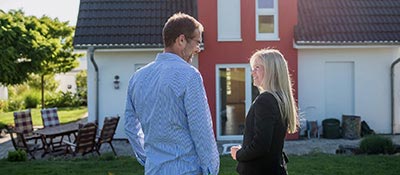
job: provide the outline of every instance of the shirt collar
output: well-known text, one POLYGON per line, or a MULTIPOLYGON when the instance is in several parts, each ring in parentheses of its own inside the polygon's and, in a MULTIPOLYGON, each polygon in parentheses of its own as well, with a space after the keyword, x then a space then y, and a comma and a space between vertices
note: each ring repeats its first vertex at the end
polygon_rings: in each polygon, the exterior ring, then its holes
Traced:
POLYGON ((182 59, 182 58, 175 54, 173 53, 166 52, 162 53, 158 53, 155 61, 176 61, 188 64, 190 63, 188 63, 182 59))

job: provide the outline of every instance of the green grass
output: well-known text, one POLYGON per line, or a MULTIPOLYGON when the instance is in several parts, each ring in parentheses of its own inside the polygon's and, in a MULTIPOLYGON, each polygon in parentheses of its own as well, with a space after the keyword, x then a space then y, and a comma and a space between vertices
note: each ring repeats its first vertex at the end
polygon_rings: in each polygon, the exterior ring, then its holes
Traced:
MULTIPOLYGON (((358 175, 362 174, 385 175, 392 175, 399 174, 400 168, 398 165, 400 161, 400 156, 386 155, 365 155, 349 156, 339 155, 317 154, 311 155, 299 156, 289 155, 290 162, 288 163, 289 175, 358 175)), ((96 175, 101 174, 106 175, 110 174, 117 175, 140 175, 144 174, 143 169, 133 157, 122 157, 112 160, 105 160, 95 156, 90 158, 71 160, 64 160, 59 158, 52 160, 36 160, 24 162, 8 162, 6 159, 0 160, 0 174, 28 174, 33 175, 50 174, 59 175, 57 174, 74 175, 82 174, 89 175, 96 175)), ((237 163, 228 156, 221 156, 220 175, 230 175, 237 174, 235 170, 237 163)))
MULTIPOLYGON (((60 121, 61 124, 72 122, 81 119, 87 111, 87 107, 79 107, 77 108, 58 108, 58 114, 60 121)), ((32 122, 34 126, 43 126, 40 111, 40 109, 31 109, 32 118, 32 122)), ((13 112, 6 112, 4 113, 0 113, 0 123, 3 123, 9 125, 14 125, 13 112)))

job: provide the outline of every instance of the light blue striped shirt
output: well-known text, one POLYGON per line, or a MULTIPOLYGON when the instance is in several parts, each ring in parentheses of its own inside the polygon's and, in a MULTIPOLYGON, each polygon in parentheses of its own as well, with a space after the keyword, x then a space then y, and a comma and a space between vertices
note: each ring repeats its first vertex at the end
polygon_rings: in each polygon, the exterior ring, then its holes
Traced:
POLYGON ((132 146, 138 160, 145 168, 145 175, 179 175, 218 174, 219 168, 219 156, 212 126, 211 116, 203 83, 202 78, 198 70, 173 53, 159 53, 155 61, 150 63, 136 72, 130 80, 127 95, 125 115, 125 131, 132 146))

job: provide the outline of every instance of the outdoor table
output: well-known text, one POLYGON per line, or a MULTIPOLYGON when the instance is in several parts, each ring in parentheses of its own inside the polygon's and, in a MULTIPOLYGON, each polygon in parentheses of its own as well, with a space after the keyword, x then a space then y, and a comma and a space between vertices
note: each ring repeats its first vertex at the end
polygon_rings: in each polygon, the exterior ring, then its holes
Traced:
POLYGON ((57 151, 54 146, 53 139, 59 136, 64 136, 72 134, 76 135, 75 134, 79 129, 79 123, 70 123, 66 124, 44 128, 34 131, 34 133, 41 135, 42 140, 44 149, 44 154, 43 152, 42 157, 44 157, 47 153, 51 153, 57 151), (47 141, 49 138, 49 142, 47 141))

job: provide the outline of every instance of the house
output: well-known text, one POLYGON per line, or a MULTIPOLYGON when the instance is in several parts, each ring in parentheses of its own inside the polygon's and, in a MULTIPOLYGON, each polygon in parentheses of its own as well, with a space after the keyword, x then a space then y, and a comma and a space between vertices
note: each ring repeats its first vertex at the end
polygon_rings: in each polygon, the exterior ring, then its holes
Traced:
POLYGON ((306 115, 309 119, 321 121, 325 118, 336 118, 340 120, 343 114, 361 116, 361 120, 365 120, 373 130, 379 133, 400 133, 400 67, 396 62, 400 56, 400 1, 392 0, 379 1, 373 0, 298 0, 298 23, 295 28, 294 46, 298 51, 298 102, 300 109, 306 110, 306 115), (393 78, 393 87, 390 83, 393 78))
POLYGON ((0 100, 8 100, 8 91, 7 87, 0 84, 0 100))
POLYGON ((59 82, 59 86, 58 86, 56 91, 69 92, 74 93, 78 92, 77 91, 76 77, 78 73, 87 69, 87 60, 86 56, 84 56, 79 58, 78 57, 79 62, 79 66, 75 68, 68 72, 64 73, 60 73, 55 75, 55 80, 59 82))
MULTIPOLYGON (((163 25, 172 14, 180 11, 191 15, 197 18, 197 0, 116 0, 112 1, 104 0, 81 0, 79 10, 78 18, 74 40, 74 45, 75 49, 87 52, 88 90, 88 120, 97 122, 100 128, 103 125, 104 117, 117 115, 121 116, 120 122, 116 131, 115 138, 126 138, 124 131, 124 125, 125 121, 124 114, 127 86, 131 75, 138 69, 154 60, 157 54, 163 51, 162 32, 163 25)), ((193 58, 193 62, 196 67, 197 64, 197 58, 193 58)))
MULTIPOLYGON (((218 140, 242 140, 242 138, 245 116, 253 100, 257 94, 258 90, 252 85, 251 72, 249 64, 249 58, 257 49, 268 48, 275 48, 280 50, 284 55, 288 62, 290 71, 293 79, 295 89, 297 89, 297 50, 293 47, 294 27, 297 23, 297 0, 286 1, 278 0, 219 0, 215 1, 209 0, 202 0, 198 2, 198 19, 205 26, 205 30, 203 38, 204 42, 204 49, 199 55, 199 69, 203 77, 214 122, 216 134, 218 140)), ((292 138, 297 138, 296 134, 292 138)), ((297 90, 295 94, 297 97, 297 90)))
MULTIPOLYGON (((116 138, 125 138, 124 129, 124 114, 127 84, 131 75, 142 66, 154 60, 156 54, 162 52, 163 45, 161 33, 163 25, 169 16, 178 11, 187 13, 198 19, 204 26, 203 40, 204 44, 203 51, 195 58, 193 63, 202 74, 213 119, 214 129, 218 140, 241 140, 245 116, 257 92, 251 81, 251 75, 248 59, 256 49, 267 48, 278 48, 287 59, 300 109, 306 112, 306 119, 321 121, 326 118, 340 118, 342 114, 359 115, 378 133, 390 133, 391 123, 390 66, 399 55, 398 33, 399 19, 395 17, 400 10, 396 1, 348 0, 269 0, 149 0, 145 1, 133 0, 81 0, 73 47, 87 52, 89 121, 96 121, 101 128, 104 116, 121 115, 121 122, 117 129, 116 138), (345 17, 350 17, 351 21, 346 21, 345 17), (374 21, 381 21, 378 26, 374 21), (389 15, 378 15, 385 12, 389 15)), ((395 86, 397 97, 394 101, 399 105, 400 99, 399 88, 395 86)), ((298 138, 298 133, 287 137, 292 140, 298 138)), ((393 66, 395 71, 399 74, 398 66, 393 66)), ((394 84, 399 84, 399 77, 394 84)))

